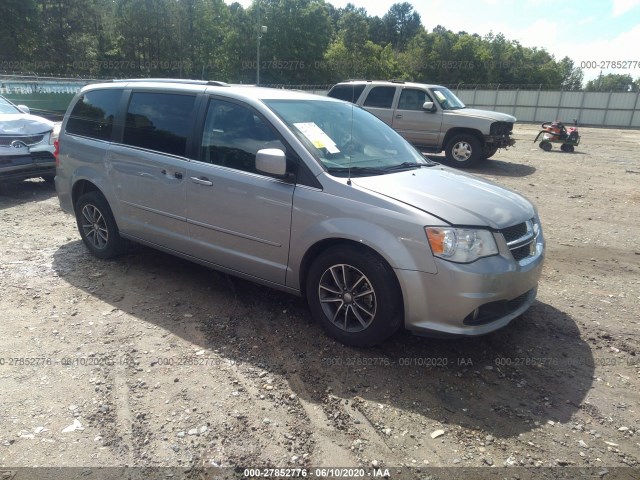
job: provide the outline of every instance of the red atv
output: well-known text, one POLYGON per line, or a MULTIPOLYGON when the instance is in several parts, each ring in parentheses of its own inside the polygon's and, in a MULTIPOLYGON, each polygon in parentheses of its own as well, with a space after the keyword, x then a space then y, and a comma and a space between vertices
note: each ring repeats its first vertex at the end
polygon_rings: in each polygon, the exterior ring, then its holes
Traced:
POLYGON ((567 129, 563 123, 557 120, 553 122, 546 122, 542 124, 542 129, 538 134, 534 140, 534 144, 542 135, 542 139, 539 144, 539 147, 545 151, 550 151, 552 148, 552 143, 561 143, 560 149, 564 152, 573 152, 575 146, 579 145, 580 141, 580 136, 578 130, 578 124, 576 119, 573 119, 574 127, 570 127, 567 129))

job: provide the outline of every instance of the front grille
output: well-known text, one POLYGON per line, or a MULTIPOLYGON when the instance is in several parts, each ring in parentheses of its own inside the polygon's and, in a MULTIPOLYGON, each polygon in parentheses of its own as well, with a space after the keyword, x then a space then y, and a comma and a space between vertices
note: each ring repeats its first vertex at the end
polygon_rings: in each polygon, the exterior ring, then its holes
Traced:
POLYGON ((518 224, 501 230, 501 232, 505 238, 506 242, 509 243, 513 241, 517 240, 523 237, 527 234, 527 225, 525 222, 518 224))
POLYGON ((490 131, 490 135, 510 135, 512 131, 513 127, 513 123, 507 122, 495 122, 491 124, 490 131))
POLYGON ((54 156, 51 152, 47 151, 40 151, 36 152, 31 152, 31 156, 35 161, 48 160, 55 161, 55 157, 54 156))
POLYGON ((524 258, 528 257, 531 253, 531 246, 532 245, 528 244, 527 245, 510 250, 515 260, 518 261, 522 260, 524 258))
POLYGON ((536 219, 532 218, 531 220, 508 227, 499 231, 504 237, 508 247, 514 259, 518 261, 535 254, 535 244, 539 229, 536 223, 536 219))
POLYGON ((40 135, 25 136, 5 135, 0 135, 0 146, 10 146, 13 141, 19 141, 23 143, 28 146, 37 144, 43 141, 44 137, 44 133, 40 135))
POLYGON ((503 300, 490 302, 481 306, 475 311, 469 314, 463 321, 463 324, 473 326, 482 325, 497 320, 514 312, 521 308, 528 300, 533 290, 533 289, 511 300, 503 300))

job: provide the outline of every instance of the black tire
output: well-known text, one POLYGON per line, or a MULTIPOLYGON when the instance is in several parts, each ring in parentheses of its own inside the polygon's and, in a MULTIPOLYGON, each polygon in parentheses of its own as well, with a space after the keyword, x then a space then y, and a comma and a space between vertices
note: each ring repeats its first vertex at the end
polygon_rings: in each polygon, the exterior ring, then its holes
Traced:
POLYGON ((348 246, 341 246, 326 250, 312 264, 306 280, 306 296, 313 317, 329 335, 347 345, 365 347, 376 345, 387 339, 399 329, 403 320, 401 295, 395 274, 387 263, 371 252, 348 246))
POLYGON ((574 147, 571 145, 567 144, 563 144, 562 146, 561 144, 561 149, 563 152, 570 153, 574 152, 574 147))
POLYGON ((76 220, 79 232, 85 245, 94 256, 103 259, 114 258, 124 253, 127 248, 127 241, 120 237, 118 228, 109 205, 107 201, 100 192, 92 191, 82 195, 75 204, 76 220))
POLYGON ((498 150, 498 147, 485 147, 483 151, 483 159, 488 159, 495 155, 498 150))
POLYGON ((483 157, 483 149, 479 140, 474 136, 467 134, 453 136, 448 142, 445 149, 446 158, 449 165, 458 168, 470 168, 476 165, 483 157))
POLYGON ((546 152, 548 152, 552 150, 552 146, 550 142, 546 142, 542 141, 544 142, 540 142, 539 147, 545 151, 546 152))

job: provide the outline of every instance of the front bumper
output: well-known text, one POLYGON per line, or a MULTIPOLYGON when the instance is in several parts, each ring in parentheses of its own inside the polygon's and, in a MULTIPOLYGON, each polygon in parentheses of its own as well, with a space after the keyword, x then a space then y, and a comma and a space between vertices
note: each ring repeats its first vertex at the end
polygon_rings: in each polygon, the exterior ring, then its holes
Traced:
POLYGON ((436 259, 438 272, 434 274, 405 270, 395 270, 403 293, 405 314, 405 327, 414 333, 427 335, 468 336, 482 335, 503 327, 527 310, 535 300, 544 259, 544 239, 540 234, 536 242, 536 254, 518 263, 507 253, 481 259, 470 264, 458 264, 436 259))
POLYGON ((55 175, 56 162, 53 153, 53 147, 49 148, 33 149, 27 154, 13 155, 0 154, 0 179, 5 180, 17 180, 42 176, 51 176, 55 175))
POLYGON ((485 138, 485 144, 492 147, 499 148, 505 148, 510 147, 515 145, 516 141, 515 139, 507 135, 486 135, 485 138))

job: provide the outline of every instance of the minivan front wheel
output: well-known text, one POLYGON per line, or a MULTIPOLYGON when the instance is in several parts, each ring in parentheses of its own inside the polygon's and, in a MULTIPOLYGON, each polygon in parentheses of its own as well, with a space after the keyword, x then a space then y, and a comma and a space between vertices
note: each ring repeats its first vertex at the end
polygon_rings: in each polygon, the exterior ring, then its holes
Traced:
POLYGON ((120 237, 116 223, 108 203, 102 194, 95 191, 91 191, 81 196, 77 202, 75 208, 76 220, 79 232, 85 245, 94 256, 104 259, 114 258, 126 251, 127 241, 120 237))
POLYGON ((461 134, 453 137, 448 141, 445 152, 449 165, 460 168, 468 168, 472 167, 482 159, 483 149, 479 140, 474 136, 466 134, 461 134))
POLYGON ((346 246, 331 248, 320 255, 312 265, 307 278, 306 289, 307 299, 312 315, 329 335, 346 344, 356 346, 371 346, 382 342, 398 330, 402 321, 401 297, 396 278, 391 268, 381 259, 372 253, 346 246))

